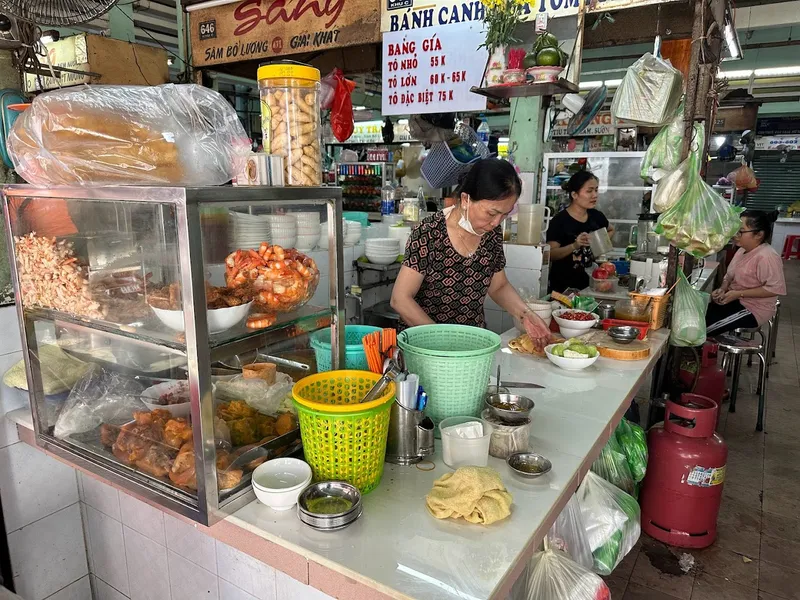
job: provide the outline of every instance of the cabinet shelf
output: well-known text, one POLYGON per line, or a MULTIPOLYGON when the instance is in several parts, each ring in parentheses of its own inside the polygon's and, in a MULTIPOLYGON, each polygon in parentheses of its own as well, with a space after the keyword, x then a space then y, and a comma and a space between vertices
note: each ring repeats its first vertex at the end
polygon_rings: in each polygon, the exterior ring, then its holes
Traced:
POLYGON ((524 97, 549 96, 571 93, 576 93, 580 90, 577 85, 565 80, 558 80, 557 82, 547 83, 535 83, 519 85, 506 85, 483 87, 473 87, 469 90, 473 93, 485 96, 489 98, 498 100, 524 97))

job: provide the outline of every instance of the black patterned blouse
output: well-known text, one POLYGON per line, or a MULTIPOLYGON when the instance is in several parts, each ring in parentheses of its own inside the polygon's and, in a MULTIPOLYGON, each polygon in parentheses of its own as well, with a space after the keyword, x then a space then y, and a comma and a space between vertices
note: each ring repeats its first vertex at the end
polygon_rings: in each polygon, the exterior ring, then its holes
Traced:
POLYGON ((441 211, 426 218, 413 230, 407 243, 403 265, 423 274, 424 279, 415 299, 418 304, 434 322, 485 327, 484 303, 493 275, 504 269, 506 263, 503 248, 502 235, 499 228, 482 236, 480 245, 472 257, 465 257, 458 253, 451 242, 447 231, 446 214, 441 211))

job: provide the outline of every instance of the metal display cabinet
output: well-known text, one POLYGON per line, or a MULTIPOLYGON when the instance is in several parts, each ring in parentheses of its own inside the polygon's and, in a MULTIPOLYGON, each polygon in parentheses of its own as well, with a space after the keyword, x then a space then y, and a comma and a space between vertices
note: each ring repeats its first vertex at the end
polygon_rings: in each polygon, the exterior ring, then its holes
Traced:
MULTIPOLYGON (((295 366, 294 380, 313 371, 313 351, 308 349, 308 333, 332 326, 332 366, 344 364, 344 310, 341 189, 330 187, 309 188, 233 187, 179 188, 134 187, 37 188, 26 186, 3 187, 3 200, 12 268, 37 445, 150 500, 205 524, 211 524, 253 499, 248 470, 236 481, 235 473, 217 467, 217 459, 229 463, 239 440, 275 423, 260 416, 226 421, 219 417, 219 365, 246 364, 261 352, 287 373, 295 366), (230 211, 255 215, 316 211, 329 230, 330 252, 314 254, 327 263, 329 287, 326 306, 306 304, 290 312, 278 314, 275 323, 264 329, 248 329, 243 318, 225 330, 209 331, 209 311, 196 309, 207 305, 207 296, 219 292, 205 285, 225 286, 225 257, 238 244, 230 211), (137 438, 140 445, 119 442, 125 425, 134 428, 131 401, 143 420, 154 416, 141 410, 142 390, 165 380, 184 380, 190 399, 189 417, 167 441, 167 421, 137 438), (172 330, 149 304, 159 287, 174 283, 181 294, 177 299, 178 326, 172 330), (92 411, 69 411, 80 393, 92 411), (50 273, 38 287, 31 288, 31 276, 50 273), (62 277, 54 292, 48 291, 49 279, 62 277), (40 250, 52 259, 40 263, 40 250)), ((312 286, 305 284, 305 299, 313 293, 312 286)), ((298 437, 296 429, 279 442, 298 437)))
POLYGON ((568 203, 567 193, 562 190, 561 183, 570 177, 569 166, 575 163, 585 163, 585 168, 595 174, 599 180, 599 197, 597 207, 614 226, 613 246, 619 248, 625 248, 628 244, 630 231, 638 221, 638 215, 644 211, 652 212, 652 197, 655 187, 646 183, 639 175, 644 152, 576 152, 572 153, 545 153, 543 162, 544 170, 541 182, 540 201, 550 207, 554 214, 558 211, 559 207, 568 203))

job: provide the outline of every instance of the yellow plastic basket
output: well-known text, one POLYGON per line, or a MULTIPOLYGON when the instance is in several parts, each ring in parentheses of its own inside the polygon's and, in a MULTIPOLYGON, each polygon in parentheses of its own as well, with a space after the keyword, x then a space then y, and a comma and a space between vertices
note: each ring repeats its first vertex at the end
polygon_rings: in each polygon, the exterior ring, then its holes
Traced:
POLYGON ((395 396, 394 384, 390 384, 385 393, 376 400, 363 404, 359 402, 379 379, 380 375, 366 371, 342 370, 321 373, 306 377, 297 382, 293 388, 294 403, 297 408, 305 457, 312 469, 315 481, 342 480, 355 486, 364 494, 376 488, 381 480, 384 462, 391 406, 395 396))

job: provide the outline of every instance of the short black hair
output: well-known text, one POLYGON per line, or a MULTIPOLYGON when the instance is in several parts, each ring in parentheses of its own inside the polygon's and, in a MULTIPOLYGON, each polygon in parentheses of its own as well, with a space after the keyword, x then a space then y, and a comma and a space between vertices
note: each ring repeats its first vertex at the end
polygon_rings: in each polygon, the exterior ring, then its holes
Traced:
POLYGON ((572 201, 572 193, 578 193, 583 188, 585 184, 591 180, 599 182, 599 178, 590 171, 586 170, 580 170, 573 174, 568 181, 562 184, 562 189, 567 192, 569 201, 572 201))
POLYGON ((770 212, 759 210, 748 209, 741 213, 741 217, 745 218, 748 226, 753 233, 764 232, 763 243, 771 243, 773 224, 777 219, 780 213, 776 210, 770 212))
POLYGON ((522 183, 513 165, 505 160, 497 158, 487 158, 474 163, 456 188, 455 197, 459 198, 463 192, 468 194, 473 201, 488 200, 502 200, 512 196, 519 197, 521 193, 522 183))

